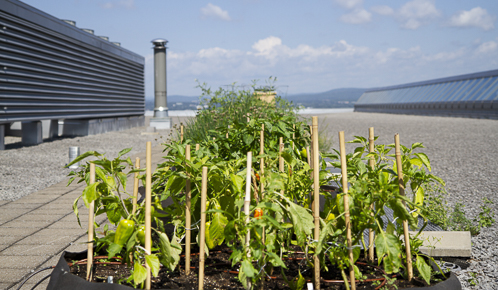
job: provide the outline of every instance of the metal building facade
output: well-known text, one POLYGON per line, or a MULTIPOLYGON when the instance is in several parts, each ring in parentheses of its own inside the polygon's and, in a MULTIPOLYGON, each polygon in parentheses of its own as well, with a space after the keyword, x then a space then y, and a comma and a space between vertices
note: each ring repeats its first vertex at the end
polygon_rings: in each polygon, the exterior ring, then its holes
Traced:
MULTIPOLYGON (((116 43, 109 42, 107 38, 93 35, 90 30, 83 30, 62 20, 58 19, 17 0, 0 0, 0 123, 6 127, 13 122, 36 122, 42 120, 102 120, 117 124, 142 124, 145 107, 144 80, 144 58, 121 47, 116 43)), ((112 125, 115 129, 120 126, 112 125)))
POLYGON ((498 70, 489 71, 438 79, 427 81, 389 87, 371 89, 366 91, 359 99, 355 106, 355 111, 360 112, 376 112, 402 114, 429 115, 484 118, 498 119, 498 70))

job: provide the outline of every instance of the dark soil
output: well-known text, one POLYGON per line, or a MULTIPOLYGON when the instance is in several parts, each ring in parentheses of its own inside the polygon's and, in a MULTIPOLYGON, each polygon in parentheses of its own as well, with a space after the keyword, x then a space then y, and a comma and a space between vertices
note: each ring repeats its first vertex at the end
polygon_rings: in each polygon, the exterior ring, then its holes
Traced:
MULTIPOLYGON (((204 289, 218 289, 245 290, 237 277, 238 264, 232 267, 228 259, 231 255, 228 248, 216 248, 211 251, 205 262, 205 270, 204 289)), ((174 273, 162 268, 158 276, 152 278, 152 289, 198 289, 198 255, 193 255, 191 259, 191 274, 186 277, 183 257, 178 268, 174 273)), ((108 276, 113 276, 114 283, 119 283, 132 286, 126 283, 126 279, 131 275, 128 267, 117 262, 110 264, 100 259, 96 259, 94 266, 93 278, 92 282, 106 283, 108 276)), ((285 261, 288 268, 285 272, 289 280, 297 276, 300 271, 308 283, 313 283, 312 268, 307 266, 304 254, 294 253, 286 257, 285 261)), ((361 282, 357 282, 357 289, 377 289, 385 279, 382 270, 376 267, 361 262, 357 265, 365 276, 361 282), (370 279, 377 279, 377 281, 367 281, 370 279)), ((337 268, 329 266, 327 271, 321 270, 321 289, 345 289, 343 279, 337 268)), ((290 289, 282 277, 280 268, 270 270, 261 289, 290 289)), ((428 286, 423 280, 416 278, 409 283, 400 276, 393 276, 386 283, 387 289, 401 289, 428 286)), ((75 261, 68 260, 72 274, 86 278, 86 263, 72 265, 75 261)))

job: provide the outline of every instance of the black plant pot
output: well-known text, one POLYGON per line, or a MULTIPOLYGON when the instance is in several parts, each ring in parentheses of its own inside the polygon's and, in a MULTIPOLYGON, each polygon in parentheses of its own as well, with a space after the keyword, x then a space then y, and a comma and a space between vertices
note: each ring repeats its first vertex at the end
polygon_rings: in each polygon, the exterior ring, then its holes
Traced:
MULTIPOLYGON (((132 290, 137 289, 131 287, 118 284, 94 283, 88 281, 70 273, 70 269, 66 261, 66 258, 73 260, 81 260, 87 258, 87 251, 79 252, 68 252, 64 251, 61 256, 58 263, 52 272, 49 283, 46 290, 117 290, 132 290)), ((169 289, 161 289, 165 290, 169 289)))
MULTIPOLYGON (((61 256, 58 263, 52 272, 49 283, 46 289, 49 290, 68 290, 66 289, 75 290, 133 290, 137 288, 116 284, 96 283, 89 282, 77 276, 70 273, 70 269, 65 259, 78 260, 86 259, 87 255, 87 251, 79 252, 68 252, 64 251, 61 256)), ((461 284, 455 274, 451 272, 449 278, 444 281, 437 284, 426 287, 414 288, 410 288, 413 289, 440 290, 461 290, 462 288, 461 284)), ((165 290, 169 289, 161 289, 165 290)))

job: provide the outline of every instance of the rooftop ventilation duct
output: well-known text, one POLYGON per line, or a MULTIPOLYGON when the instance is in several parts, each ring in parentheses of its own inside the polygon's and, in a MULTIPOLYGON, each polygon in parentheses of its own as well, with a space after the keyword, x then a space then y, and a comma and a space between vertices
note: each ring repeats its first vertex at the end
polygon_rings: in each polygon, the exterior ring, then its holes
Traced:
POLYGON ((90 29, 82 28, 80 29, 88 33, 93 34, 94 34, 94 30, 90 29))
POLYGON ((110 42, 113 44, 117 46, 121 46, 121 43, 119 42, 110 42))
POLYGON ((76 26, 76 22, 72 20, 63 20, 65 19, 61 20, 73 26, 76 26))
POLYGON ((105 36, 97 36, 100 38, 104 40, 109 41, 109 37, 105 36))

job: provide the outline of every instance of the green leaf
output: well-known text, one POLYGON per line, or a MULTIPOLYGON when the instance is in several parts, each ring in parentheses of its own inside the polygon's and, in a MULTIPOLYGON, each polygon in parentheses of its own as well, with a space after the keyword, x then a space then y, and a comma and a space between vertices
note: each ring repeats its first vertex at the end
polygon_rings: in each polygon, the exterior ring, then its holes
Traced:
POLYGON ((399 239, 395 235, 391 234, 387 234, 382 231, 378 234, 377 234, 375 239, 376 253, 379 260, 379 265, 382 260, 384 263, 384 270, 389 274, 393 273, 397 273, 402 264, 400 257, 401 253, 401 248, 399 239))
POLYGON ((116 255, 116 254, 121 252, 122 248, 122 245, 116 244, 111 242, 108 248, 108 255, 109 259, 110 259, 116 255))
POLYGON ((215 213, 211 222, 209 229, 209 235, 212 241, 215 245, 221 245, 223 242, 225 238, 224 234, 224 230, 229 221, 227 219, 223 214, 219 213, 215 213))
POLYGON ((118 172, 117 175, 123 187, 123 190, 126 191, 127 177, 127 175, 126 174, 122 172, 118 172))
POLYGON ((253 266, 252 263, 247 260, 243 260, 241 264, 240 270, 238 271, 243 271, 248 278, 251 278, 255 276, 257 272, 256 271, 253 266))
POLYGON ((131 151, 133 149, 131 148, 127 148, 122 150, 118 153, 118 157, 116 158, 119 158, 123 155, 131 151))
POLYGON ((245 272, 244 272, 241 267, 239 270, 238 278, 239 280, 242 284, 244 288, 248 288, 248 286, 247 279, 248 279, 245 272))
POLYGON ((88 151, 82 154, 77 157, 72 161, 65 166, 67 168, 72 165, 84 159, 89 156, 93 156, 91 155, 98 157, 98 156, 102 156, 101 154, 95 151, 88 151))
POLYGON ((180 258, 178 254, 182 251, 178 249, 177 241, 175 237, 173 237, 173 245, 176 241, 176 245, 172 246, 167 235, 161 232, 159 234, 159 245, 161 254, 160 259, 162 264, 169 269, 173 271, 176 267, 180 258))
POLYGON ((234 188, 238 193, 243 192, 244 182, 245 184, 244 178, 238 175, 232 174, 231 173, 230 177, 234 188))
POLYGON ((254 141, 254 137, 253 136, 248 134, 244 134, 243 136, 243 140, 246 145, 249 146, 250 146, 253 141, 254 141))
POLYGON ((108 203, 105 208, 106 209, 106 213, 108 218, 111 223, 116 224, 121 220, 121 211, 119 210, 120 206, 121 205, 116 202, 111 202, 113 203, 108 203))
POLYGON ((160 269, 160 263, 158 258, 156 255, 152 254, 153 255, 146 255, 145 258, 146 262, 149 266, 151 270, 152 275, 156 278, 160 269))
POLYGON ((147 271, 146 268, 141 265, 140 264, 138 261, 135 261, 134 266, 133 278, 135 285, 136 286, 142 283, 146 280, 147 275, 147 271))
POLYGON ((423 163, 428 169, 430 171, 431 171, 431 167, 429 159, 425 153, 415 153, 415 154, 423 163))
POLYGON ((431 272, 431 268, 421 256, 417 255, 416 258, 416 262, 415 264, 417 269, 420 274, 420 275, 426 282, 426 283, 430 285, 431 272))
POLYGON ((97 199, 98 192, 97 194, 96 188, 99 183, 97 182, 95 182, 85 187, 85 188, 82 194, 82 197, 86 207, 89 208, 89 204, 93 201, 97 199))
POLYGON ((299 243, 302 244, 306 241, 306 235, 311 235, 312 231, 314 228, 314 217, 310 214, 308 210, 294 203, 289 201, 287 208, 292 220, 294 226, 294 230, 299 243))
POLYGON ((267 253, 270 258, 270 264, 271 262, 273 266, 278 267, 282 267, 286 269, 287 269, 286 265, 285 264, 280 258, 278 255, 273 252, 267 252, 267 253))
POLYGON ((81 197, 78 197, 73 203, 73 210, 77 218, 78 223, 81 228, 81 222, 80 222, 78 206, 78 202, 81 197))
POLYGON ((430 174, 429 173, 429 178, 433 179, 434 180, 444 186, 445 186, 445 182, 440 177, 430 174))

